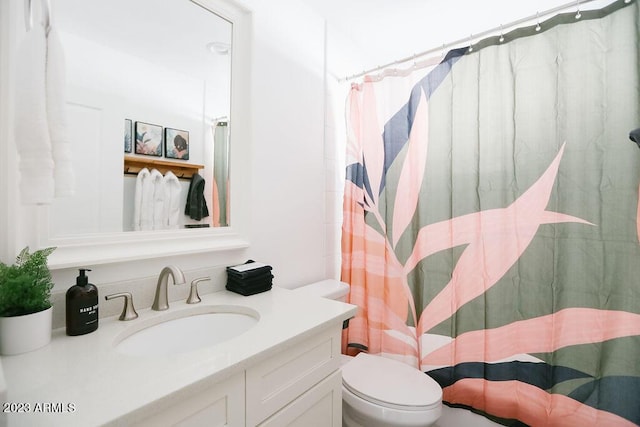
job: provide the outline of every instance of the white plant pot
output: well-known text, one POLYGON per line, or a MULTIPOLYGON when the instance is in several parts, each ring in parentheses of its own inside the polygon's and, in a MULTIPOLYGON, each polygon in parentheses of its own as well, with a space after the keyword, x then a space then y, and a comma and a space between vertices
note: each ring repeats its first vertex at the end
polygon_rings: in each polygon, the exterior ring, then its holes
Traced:
POLYGON ((46 345, 51 341, 52 325, 52 306, 49 309, 28 315, 9 317, 0 317, 0 354, 5 355, 13 355, 33 351, 46 345))

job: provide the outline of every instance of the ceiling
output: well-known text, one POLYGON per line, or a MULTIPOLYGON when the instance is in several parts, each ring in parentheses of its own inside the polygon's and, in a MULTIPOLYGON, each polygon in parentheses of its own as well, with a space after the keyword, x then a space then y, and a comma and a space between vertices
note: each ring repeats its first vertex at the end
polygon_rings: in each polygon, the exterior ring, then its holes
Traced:
MULTIPOLYGON (((343 55, 332 58, 332 72, 346 76, 400 59, 458 40, 469 38, 473 35, 543 12, 561 5, 577 3, 566 0, 533 0, 524 1, 502 0, 346 0, 301 0, 326 19, 329 41, 343 48, 343 55), (344 40, 351 40, 352 46, 346 48, 344 40)), ((582 3, 581 10, 598 7, 612 1, 596 0, 587 5, 582 3)))
MULTIPOLYGON (((564 4, 579 3, 566 0, 529 0, 523 1, 501 0, 343 0, 298 0, 326 20, 327 27, 329 71, 339 77, 345 77, 462 39, 472 39, 472 35, 480 33, 564 4)), ((127 47, 134 38, 147 42, 144 49, 138 49, 136 55, 167 63, 188 64, 188 69, 196 71, 198 64, 190 58, 200 58, 207 41, 230 43, 230 24, 219 18, 220 25, 211 25, 211 15, 203 14, 201 8, 193 4, 179 13, 190 13, 188 18, 176 19, 174 8, 185 3, 181 0, 164 0, 159 8, 156 0, 53 0, 56 21, 61 29, 90 34, 94 40, 116 47, 127 47)), ((613 0, 591 0, 588 6, 580 1, 582 10, 608 3, 613 0)))
POLYGON ((53 0, 52 5, 54 26, 61 32, 70 33, 93 42, 146 60, 151 63, 171 69, 175 69, 203 80, 210 77, 215 66, 221 64, 228 68, 228 57, 210 52, 206 45, 213 43, 231 44, 231 23, 194 3, 181 0, 163 0, 160 8, 157 0, 53 0))

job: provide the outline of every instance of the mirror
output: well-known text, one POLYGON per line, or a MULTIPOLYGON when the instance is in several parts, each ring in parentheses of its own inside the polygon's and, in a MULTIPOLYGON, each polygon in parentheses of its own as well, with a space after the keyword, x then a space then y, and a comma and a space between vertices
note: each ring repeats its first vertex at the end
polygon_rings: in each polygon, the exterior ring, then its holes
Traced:
MULTIPOLYGON (((50 270, 198 253, 244 249, 249 246, 248 235, 250 219, 251 171, 246 165, 251 153, 251 12, 230 0, 91 0, 50 0, 54 26, 59 32, 63 44, 72 39, 79 50, 63 45, 67 59, 67 102, 71 111, 68 126, 74 146, 77 188, 75 197, 57 200, 50 206, 21 206, 18 192, 9 190, 7 198, 15 229, 9 238, 17 246, 58 247, 48 260, 50 270), (134 135, 136 121, 157 125, 166 128, 189 131, 189 160, 160 157, 131 153, 131 157, 203 165, 197 168, 207 184, 204 197, 220 196, 217 213, 212 199, 207 199, 209 227, 130 231, 129 207, 123 202, 137 176, 124 176, 125 119, 131 119, 134 135), (213 61, 220 70, 226 70, 227 79, 215 78, 191 59, 197 50, 201 61, 213 61), (228 181, 218 187, 226 191, 214 193, 213 178, 228 181), (214 147, 214 140, 220 139, 225 143, 214 147), (93 35, 93 39, 81 36, 82 32, 93 35), (154 80, 155 87, 146 86, 154 80)), ((0 161, 14 177, 17 167, 3 158, 0 161)), ((184 188, 190 180, 179 180, 184 188)), ((185 219, 197 225, 203 221, 185 219)))
POLYGON ((229 136, 231 127, 231 89, 232 23, 200 4, 187 0, 85 0, 51 0, 54 25, 58 32, 66 56, 68 130, 73 146, 73 160, 76 177, 76 195, 56 200, 48 211, 48 239, 62 239, 70 237, 108 235, 125 231, 207 227, 225 227, 229 225, 229 136), (136 216, 141 212, 134 206, 143 189, 136 175, 141 168, 158 169, 166 179, 167 173, 161 166, 177 175, 179 216, 174 225, 156 223, 144 228, 136 227, 136 216), (206 216, 185 214, 192 177, 186 173, 181 176, 183 164, 193 165, 205 183, 201 192, 206 204, 206 216), (124 158, 137 160, 135 167, 127 163, 124 158))

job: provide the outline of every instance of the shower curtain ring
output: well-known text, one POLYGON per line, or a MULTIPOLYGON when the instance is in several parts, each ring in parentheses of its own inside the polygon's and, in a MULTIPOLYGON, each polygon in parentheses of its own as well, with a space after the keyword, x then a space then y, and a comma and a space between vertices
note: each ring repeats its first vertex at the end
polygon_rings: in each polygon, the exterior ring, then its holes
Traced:
POLYGON ((469 38, 469 46, 468 51, 471 52, 473 51, 473 34, 471 34, 469 38))
POLYGON ((576 3, 577 12, 575 16, 575 19, 578 20, 581 18, 580 5, 580 0, 577 0, 576 3))
POLYGON ((500 34, 499 41, 500 43, 504 42, 505 38, 504 40, 503 30, 503 26, 504 25, 500 24, 500 34))
POLYGON ((537 32, 541 30, 541 28, 539 16, 539 12, 536 12, 536 18, 537 24, 535 28, 536 33, 537 32))

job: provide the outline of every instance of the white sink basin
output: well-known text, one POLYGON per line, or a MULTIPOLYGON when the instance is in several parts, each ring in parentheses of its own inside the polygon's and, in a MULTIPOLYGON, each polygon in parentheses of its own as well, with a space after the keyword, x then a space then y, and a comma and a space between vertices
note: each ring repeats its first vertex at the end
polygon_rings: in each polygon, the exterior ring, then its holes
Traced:
POLYGON ((175 312, 170 312, 165 315, 134 324, 116 339, 115 346, 116 351, 124 354, 140 356, 157 356, 184 353, 216 345, 240 335, 257 324, 260 315, 255 311, 246 307, 236 306, 201 306, 175 312))

